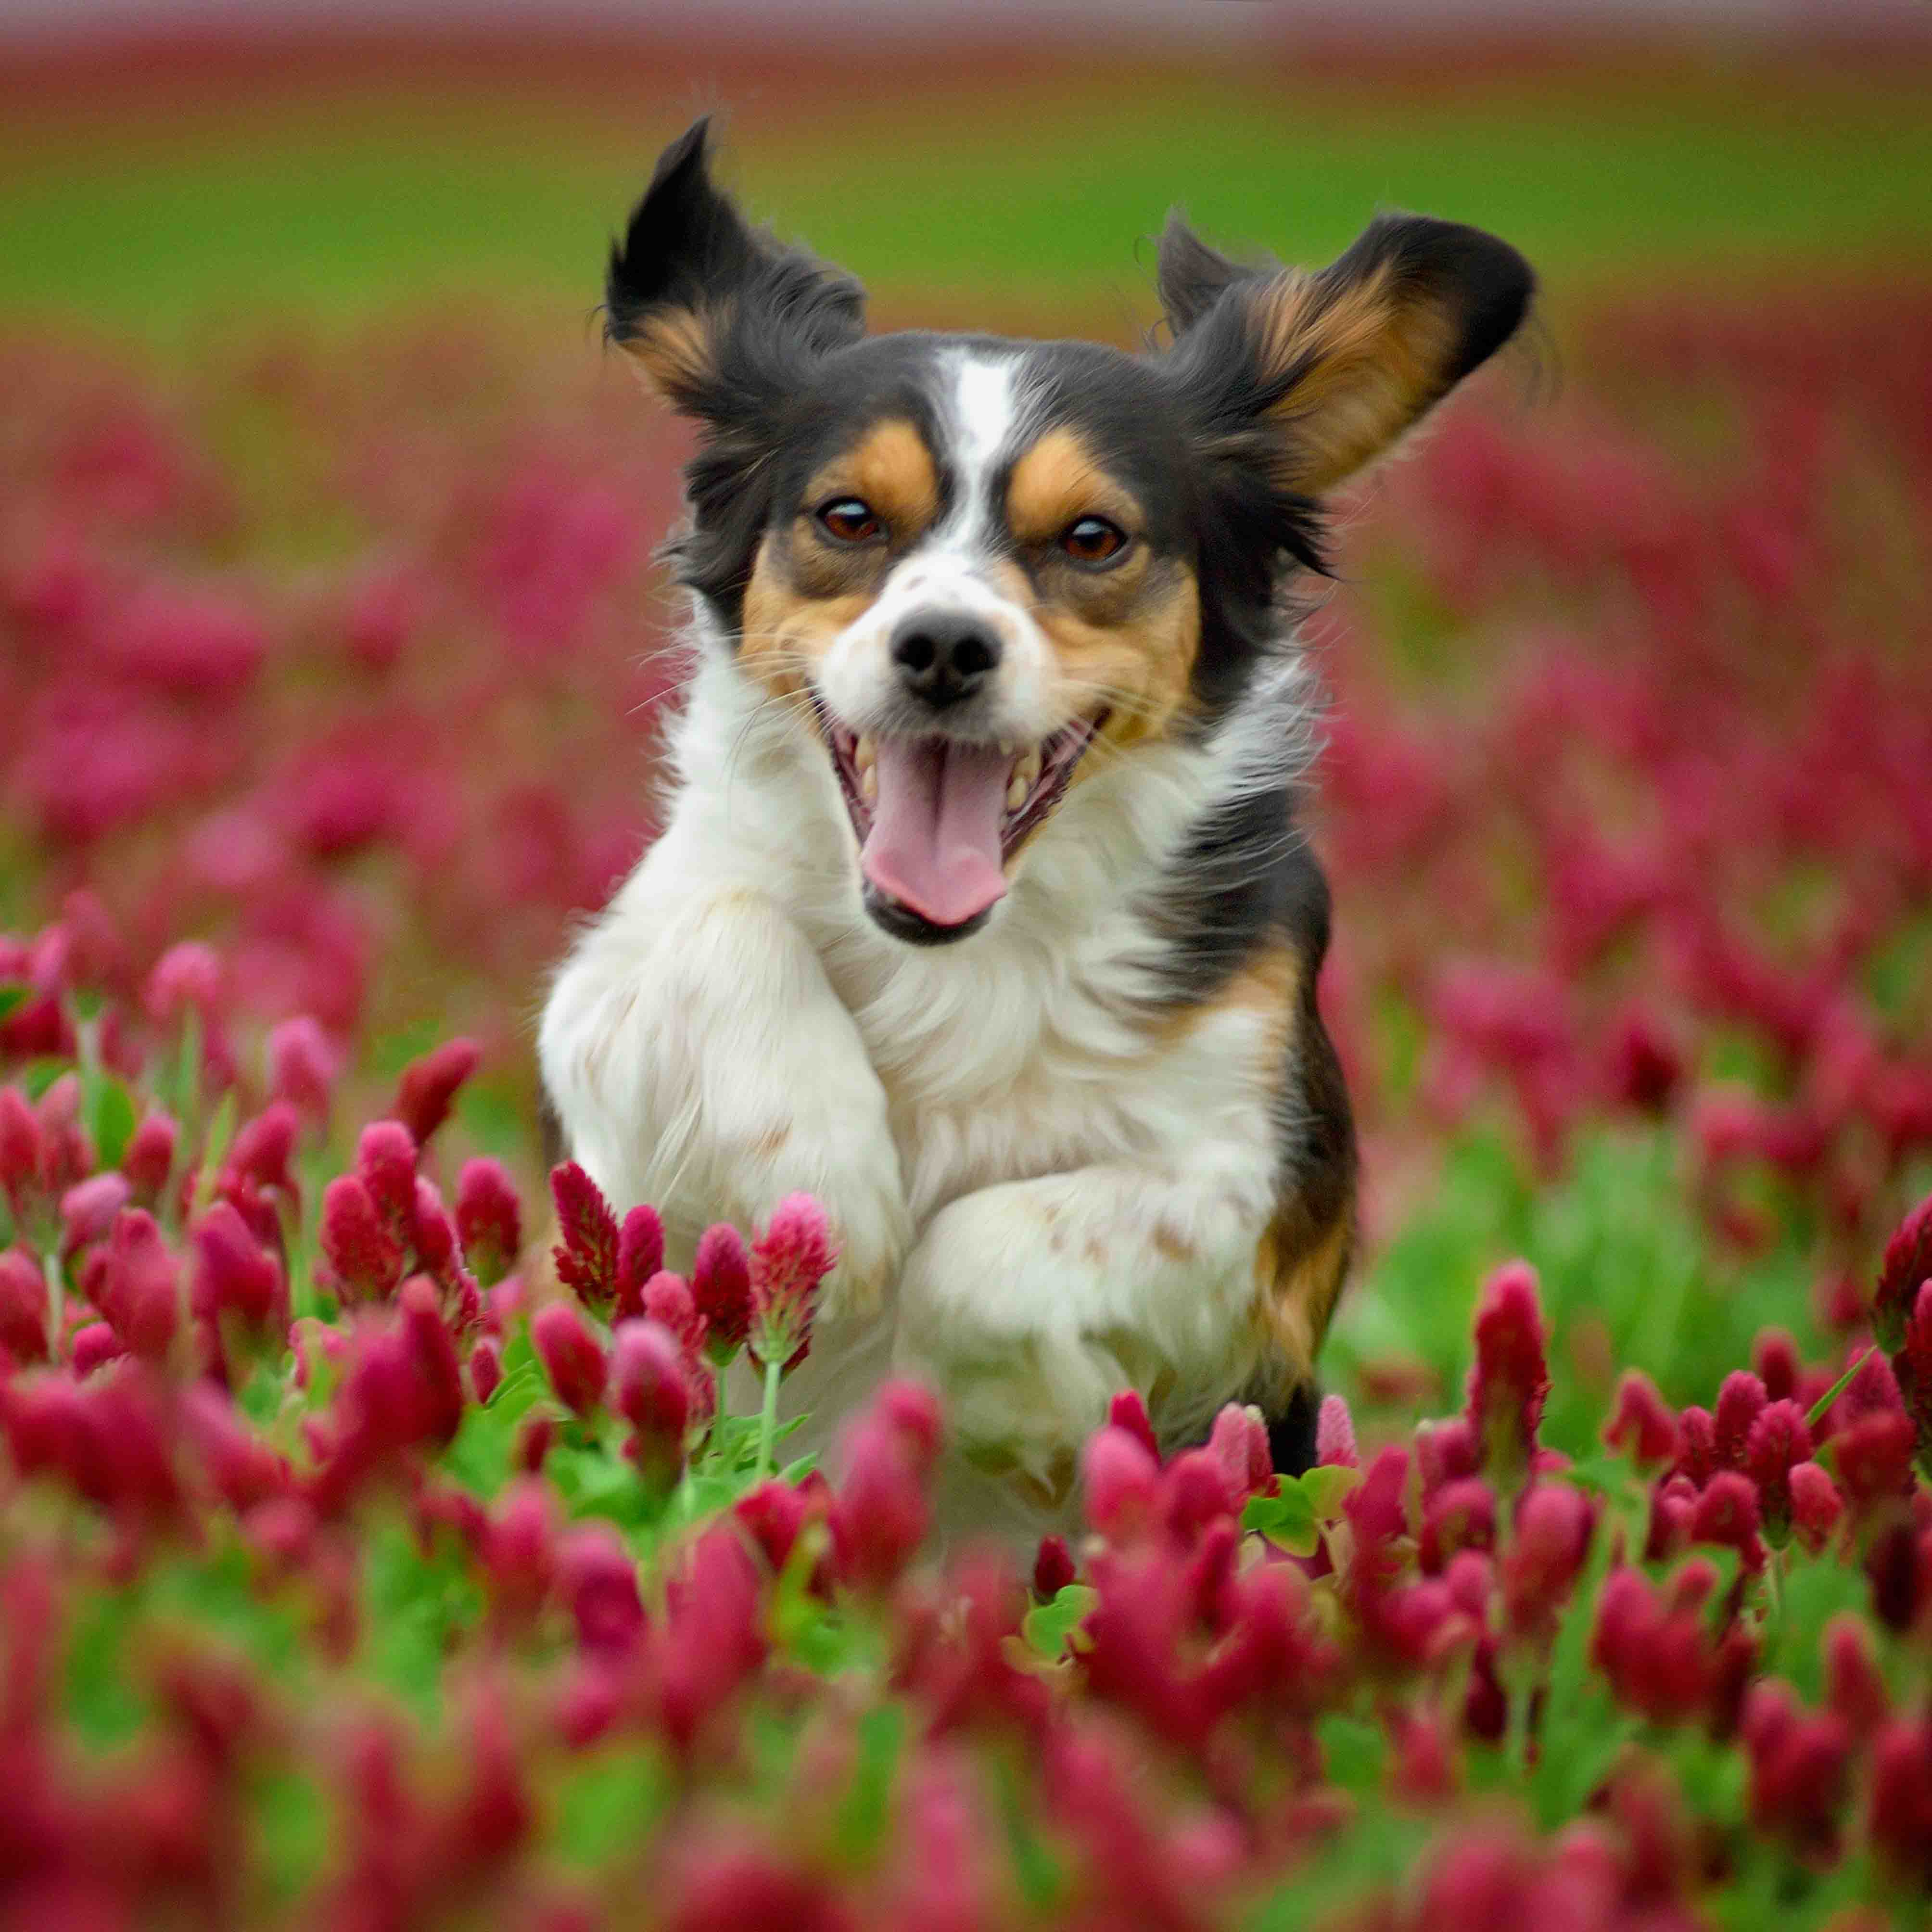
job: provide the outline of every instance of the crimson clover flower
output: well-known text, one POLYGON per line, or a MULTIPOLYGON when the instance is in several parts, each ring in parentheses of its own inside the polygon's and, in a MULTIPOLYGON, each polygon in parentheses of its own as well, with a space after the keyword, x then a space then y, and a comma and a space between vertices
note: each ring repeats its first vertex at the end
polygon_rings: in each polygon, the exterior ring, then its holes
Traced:
POLYGON ((1494 1274, 1484 1291, 1474 1322, 1475 1360, 1469 1378, 1466 1416, 1480 1444, 1484 1466, 1513 1484, 1529 1466, 1550 1384, 1546 1360, 1546 1332, 1540 1307, 1535 1273, 1526 1262, 1510 1263, 1494 1274))
POLYGON ((824 1210, 811 1195, 797 1192, 782 1201, 752 1245, 748 1270, 751 1318, 747 1342, 749 1354, 759 1367, 789 1373, 807 1354, 820 1286, 838 1257, 824 1210))

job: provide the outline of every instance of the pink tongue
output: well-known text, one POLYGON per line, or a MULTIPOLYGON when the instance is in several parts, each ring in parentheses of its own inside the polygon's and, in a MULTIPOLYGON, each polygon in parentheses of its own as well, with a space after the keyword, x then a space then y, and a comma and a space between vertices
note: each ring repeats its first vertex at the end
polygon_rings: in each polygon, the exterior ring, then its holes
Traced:
POLYGON ((935 925, 956 926, 971 920, 1004 896, 1006 886, 1001 863, 1000 830, 1012 758, 993 748, 937 740, 880 739, 876 746, 877 800, 872 827, 860 853, 861 868, 869 882, 935 925))

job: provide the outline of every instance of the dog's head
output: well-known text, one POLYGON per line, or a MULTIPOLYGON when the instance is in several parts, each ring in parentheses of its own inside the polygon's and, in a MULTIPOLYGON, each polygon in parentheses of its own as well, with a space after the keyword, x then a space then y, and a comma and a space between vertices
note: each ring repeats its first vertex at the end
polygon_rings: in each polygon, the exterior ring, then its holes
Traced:
POLYGON ((703 436, 688 473, 692 525, 676 548, 682 576, 715 614, 744 674, 816 724, 850 820, 868 910, 886 932, 922 944, 960 939, 985 923, 1030 842, 1068 790, 1106 754, 1204 731, 1238 698, 1277 630, 1276 595, 1288 572, 1320 567, 1321 503, 1507 340, 1525 314, 1533 278, 1515 250, 1476 230, 1419 217, 1382 217, 1336 262, 1317 274, 1238 266, 1172 220, 1160 244, 1157 284, 1174 340, 1166 352, 1138 357, 1095 344, 865 331, 862 292, 851 279, 748 226, 708 177, 703 122, 668 148, 609 265, 608 332, 703 436))

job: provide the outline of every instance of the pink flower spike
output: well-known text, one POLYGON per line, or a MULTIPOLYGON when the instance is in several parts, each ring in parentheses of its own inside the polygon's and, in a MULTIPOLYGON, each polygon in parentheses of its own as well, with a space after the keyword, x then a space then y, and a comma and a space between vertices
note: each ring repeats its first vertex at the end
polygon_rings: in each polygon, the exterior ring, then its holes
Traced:
POLYGON ((196 1315, 218 1325, 227 1318, 250 1336, 268 1336, 286 1327, 288 1310, 282 1267, 275 1256, 263 1250, 231 1204, 218 1201, 197 1221, 192 1234, 196 1259, 190 1302, 196 1315))
POLYGON ((166 1247, 157 1222, 145 1210, 125 1209, 116 1222, 108 1252, 101 1306, 123 1342, 132 1353, 158 1361, 168 1354, 181 1324, 182 1312, 176 1258, 166 1247))
POLYGON ((1759 1536, 1760 1515, 1757 1491, 1748 1478, 1737 1471, 1724 1470, 1714 1474, 1699 1497, 1690 1525, 1692 1540, 1736 1550, 1748 1569, 1756 1572, 1764 1563, 1764 1552, 1759 1536))
POLYGON ((1618 1382, 1614 1413, 1603 1430, 1603 1440, 1610 1449, 1628 1451, 1634 1464, 1640 1471, 1647 1471, 1672 1462, 1678 1451, 1678 1420, 1650 1378, 1640 1370, 1626 1370, 1618 1382))
POLYGON ((400 1078, 394 1112, 418 1148, 426 1145, 449 1117, 457 1093, 475 1073, 482 1058, 481 1046, 472 1039, 458 1038, 446 1042, 410 1064, 400 1078))
POLYGON ((1920 1284, 1932 1276, 1932 1194, 1929 1194, 1906 1214, 1887 1244, 1872 1306, 1872 1324, 1880 1346, 1888 1354, 1897 1353, 1903 1346, 1906 1322, 1917 1299, 1920 1284))
POLYGON ((190 1010, 206 1025, 218 1021, 225 1001, 225 970, 219 956, 210 947, 197 941, 183 941, 166 951, 150 973, 144 991, 144 1004, 151 1017, 163 1025, 175 1025, 190 1010))
POLYGON ((402 1278, 406 1256, 401 1242, 379 1212, 366 1185, 358 1175, 348 1173, 332 1180, 323 1192, 319 1245, 346 1300, 380 1300, 392 1294, 402 1278))
POLYGON ((1275 1474, 1267 1427, 1256 1408, 1232 1402, 1224 1406, 1216 1418, 1209 1439, 1208 1449, 1216 1458, 1240 1500, 1273 1490, 1275 1474))
POLYGON ((1768 1404, 1758 1415, 1747 1438, 1744 1460, 1744 1471, 1757 1486, 1766 1530, 1774 1542, 1781 1544, 1790 1526, 1792 1502, 1788 1477, 1794 1467, 1810 1460, 1814 1445, 1804 1410, 1795 1401, 1784 1400, 1768 1404))
POLYGON ((0 1252, 0 1349, 18 1366, 46 1360, 49 1353, 48 1326, 51 1312, 51 1297, 41 1263, 26 1250, 16 1246, 0 1252))
POLYGON ((477 1403, 486 1406, 502 1380, 502 1346, 494 1336, 485 1335, 478 1339, 471 1348, 468 1364, 471 1387, 477 1403))
POLYGON ((1130 1534, 1151 1516, 1160 1479, 1160 1466, 1154 1456, 1135 1432, 1112 1424, 1096 1433, 1086 1446, 1083 1473, 1086 1514, 1090 1524, 1100 1533, 1116 1539, 1130 1534))
POLYGON ((662 1223, 654 1207, 640 1203, 627 1211, 618 1235, 614 1319, 644 1312, 642 1298, 645 1285, 663 1270, 664 1247, 662 1223))
POLYGON ((637 1566, 615 1529, 609 1523, 592 1521, 567 1531, 560 1540, 556 1553, 558 1591, 572 1612, 580 1648, 590 1653, 619 1658, 630 1652, 645 1631, 646 1618, 638 1586, 637 1566))
POLYGON ((721 1222, 706 1229, 698 1244, 690 1283, 698 1312, 706 1323, 707 1344, 714 1361, 722 1367, 742 1347, 748 1336, 752 1317, 750 1258, 736 1228, 721 1222))
POLYGON ((609 1310, 616 1294, 619 1228, 609 1204, 586 1172, 574 1161, 554 1167, 549 1178, 562 1240, 553 1250, 558 1280, 588 1306, 600 1312, 609 1310))
POLYGON ((675 1481, 684 1464, 686 1435, 692 1420, 692 1397, 680 1340, 669 1329, 654 1319, 621 1321, 614 1332, 610 1390, 612 1405, 633 1430, 624 1451, 652 1488, 665 1489, 675 1481))
POLYGON ((121 1170, 128 1180, 136 1203, 152 1210, 158 1208, 173 1170, 179 1130, 172 1117, 161 1111, 149 1112, 138 1125, 124 1150, 121 1170))
POLYGON ((1768 1395, 1759 1377, 1748 1371, 1738 1370, 1726 1376, 1720 1388, 1713 1415, 1714 1451, 1718 1468, 1738 1470, 1744 1466, 1746 1445, 1752 1426, 1766 1406, 1768 1395))
POLYGON ((270 1033, 268 1046, 270 1089, 274 1098, 291 1104, 310 1125, 320 1126, 326 1122, 334 1088, 342 1071, 342 1057, 314 1018, 303 1016, 280 1022, 270 1033))
POLYGON ((1333 1393, 1322 1399, 1318 1411, 1316 1458, 1318 1466, 1359 1467, 1360 1459, 1352 1416, 1345 1398, 1333 1393))
POLYGON ((126 1177, 116 1171, 98 1173, 68 1189, 62 1196, 59 1207, 62 1226, 62 1252, 69 1257, 107 1235, 118 1213, 132 1198, 132 1189, 126 1177))
POLYGON ((1109 1426, 1125 1431, 1140 1443, 1157 1465, 1160 1459, 1159 1445, 1143 1399, 1138 1390, 1130 1388, 1118 1391, 1111 1400, 1108 1420, 1109 1426))
POLYGON ((530 1324, 532 1343, 558 1397, 574 1413, 586 1416, 595 1412, 602 1403, 607 1379, 607 1364, 602 1348, 573 1305, 557 1300, 539 1310, 530 1324))
POLYGON ((1076 1580, 1077 1571, 1064 1537, 1052 1535, 1042 1538, 1037 1549, 1031 1578, 1035 1594, 1044 1600, 1051 1600, 1060 1590, 1076 1580))
POLYGON ((803 1359, 808 1348, 812 1319, 820 1286, 838 1259, 825 1210, 812 1196, 800 1192, 785 1198, 774 1210, 764 1232, 754 1241, 749 1266, 752 1324, 748 1345, 752 1360, 762 1369, 775 1362, 787 1373, 803 1359))
POLYGON ((401 1123, 390 1119, 374 1122, 363 1130, 358 1140, 356 1172, 386 1226, 400 1238, 406 1236, 414 1216, 418 1158, 417 1144, 401 1123))
POLYGON ((520 1208, 517 1191, 506 1168, 494 1159, 480 1157, 466 1161, 459 1175, 455 1214, 456 1226, 466 1263, 483 1288, 491 1288, 506 1275, 514 1263, 521 1246, 520 1208))
POLYGON ((1789 1471, 1787 1478, 1793 1530, 1804 1547, 1813 1555, 1821 1554, 1830 1540, 1844 1512, 1844 1503, 1829 1473, 1814 1460, 1798 1463, 1789 1471))
POLYGON ((126 1356, 128 1350, 112 1325, 105 1321, 86 1324, 74 1331, 69 1342, 68 1354, 73 1375, 77 1379, 84 1379, 106 1364, 126 1356))
POLYGON ((1468 1382, 1468 1419, 1479 1437, 1485 1468, 1496 1468, 1510 1481, 1526 1468, 1534 1450, 1549 1385, 1545 1354, 1546 1340, 1534 1269, 1518 1261, 1498 1270, 1485 1288, 1474 1322, 1475 1359, 1468 1382))

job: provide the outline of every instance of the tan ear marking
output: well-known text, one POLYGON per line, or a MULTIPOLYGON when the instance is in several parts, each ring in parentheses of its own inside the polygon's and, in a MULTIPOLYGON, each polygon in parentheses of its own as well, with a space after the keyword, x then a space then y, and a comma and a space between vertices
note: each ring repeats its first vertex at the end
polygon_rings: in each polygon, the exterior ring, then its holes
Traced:
POLYGON ((691 308, 674 308, 649 316, 637 325, 621 345, 644 376, 668 401, 679 405, 701 388, 710 378, 714 368, 713 346, 724 318, 715 310, 708 314, 691 308))
POLYGON ((1288 385, 1270 413, 1282 432, 1282 478, 1300 494, 1318 495, 1335 487, 1387 448, 1449 386, 1447 372, 1456 338, 1453 317, 1444 303, 1401 286, 1392 266, 1384 264, 1359 281, 1326 290, 1319 278, 1290 272, 1265 284, 1249 298, 1258 352, 1264 377, 1288 385))

